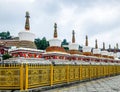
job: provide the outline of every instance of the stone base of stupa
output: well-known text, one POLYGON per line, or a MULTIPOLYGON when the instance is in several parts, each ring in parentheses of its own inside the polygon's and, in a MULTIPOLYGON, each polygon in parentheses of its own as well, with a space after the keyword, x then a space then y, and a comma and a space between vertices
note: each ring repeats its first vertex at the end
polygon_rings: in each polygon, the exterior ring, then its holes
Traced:
POLYGON ((19 46, 17 47, 29 48, 36 49, 36 46, 34 42, 30 41, 19 41, 19 46))

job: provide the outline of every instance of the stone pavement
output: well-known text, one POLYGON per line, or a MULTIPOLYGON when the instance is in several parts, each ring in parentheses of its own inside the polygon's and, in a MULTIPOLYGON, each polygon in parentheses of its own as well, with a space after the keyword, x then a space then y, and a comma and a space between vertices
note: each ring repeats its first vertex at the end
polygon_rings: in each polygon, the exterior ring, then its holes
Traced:
POLYGON ((87 82, 85 82, 77 84, 67 87, 58 88, 50 90, 44 91, 42 92, 120 92, 120 75, 118 76, 117 76, 101 79, 95 80, 87 82))

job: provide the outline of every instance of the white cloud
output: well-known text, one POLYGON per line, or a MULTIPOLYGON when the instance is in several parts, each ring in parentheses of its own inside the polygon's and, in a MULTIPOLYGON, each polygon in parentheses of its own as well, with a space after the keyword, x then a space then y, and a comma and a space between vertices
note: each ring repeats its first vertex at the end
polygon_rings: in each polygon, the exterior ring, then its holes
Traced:
MULTIPOLYGON (((2 2, 9 2, 9 3, 11 2, 12 3, 14 2, 14 3, 26 3, 26 2, 28 3, 29 1, 31 3, 35 2, 36 0, 4 0, 4 1, 2 1, 2 2)), ((0 1, 1 2, 1 1, 0 1)))
MULTIPOLYGON (((81 7, 68 7, 62 6, 61 10, 60 15, 58 18, 58 20, 60 24, 61 25, 65 27, 65 29, 71 36, 71 33, 72 29, 75 29, 76 33, 77 39, 76 38, 77 43, 81 44, 83 43, 84 45, 84 36, 87 35, 91 35, 91 31, 95 30, 93 29, 95 28, 97 33, 97 31, 98 30, 98 33, 94 34, 95 35, 90 36, 90 45, 93 46, 94 46, 94 41, 97 37, 99 41, 100 40, 101 45, 102 43, 104 41, 109 43, 107 44, 111 43, 113 44, 113 43, 109 41, 112 41, 117 42, 117 39, 120 37, 115 34, 120 34, 118 33, 120 32, 115 30, 120 30, 120 28, 113 28, 116 27, 118 26, 114 24, 118 21, 120 14, 119 12, 120 8, 118 5, 111 5, 113 4, 108 5, 104 6, 106 5, 99 5, 97 4, 92 7, 88 8, 83 11, 81 9, 79 12, 79 8, 81 7), (95 24, 100 25, 100 27, 98 27, 98 29, 97 28, 95 24), (108 28, 110 27, 112 26, 114 27, 110 29, 108 28), (71 28, 71 30, 66 30, 67 29, 68 29, 71 28), (66 26, 68 27, 66 29, 65 25, 66 26), (100 34, 99 35, 99 30, 100 30, 100 34), (77 40, 78 38, 80 40, 77 40), (91 28, 92 25, 92 30, 91 28), (72 27, 71 25, 72 23, 72 27), (87 31, 86 29, 87 27, 87 31)), ((70 41, 71 41, 71 37, 67 37, 70 41)), ((107 47, 109 45, 105 46, 107 47)), ((99 46, 101 47, 103 46, 99 46)))
POLYGON ((57 22, 58 26, 58 35, 60 39, 64 39, 65 38, 69 41, 71 41, 71 33, 74 28, 76 35, 76 42, 80 44, 84 44, 85 36, 85 35, 89 35, 90 46, 94 46, 94 41, 97 37, 99 44, 100 42, 100 48, 104 40, 107 44, 111 43, 113 45, 117 42, 120 44, 118 41, 120 32, 119 33, 120 27, 119 28, 120 22, 120 5, 119 7, 120 2, 118 1, 112 0, 106 1, 108 0, 99 0, 93 1, 93 0, 90 2, 89 0, 85 1, 80 0, 76 1, 67 1, 67 2, 63 0, 62 1, 48 0, 6 0, 2 1, 2 0, 0 2, 0 13, 1 11, 0 20, 1 29, 0 31, 4 29, 7 30, 7 28, 10 29, 11 33, 16 34, 20 31, 24 29, 25 11, 30 11, 31 20, 30 18, 31 31, 41 38, 45 36, 48 40, 49 39, 53 36, 53 26, 54 22, 57 22), (5 25, 5 27, 4 27, 1 25, 5 25))

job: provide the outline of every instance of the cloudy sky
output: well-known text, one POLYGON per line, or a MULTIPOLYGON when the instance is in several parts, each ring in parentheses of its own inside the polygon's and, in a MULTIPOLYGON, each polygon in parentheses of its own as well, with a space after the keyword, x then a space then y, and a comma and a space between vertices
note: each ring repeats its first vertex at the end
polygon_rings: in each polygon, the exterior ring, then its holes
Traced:
POLYGON ((30 20, 31 32, 35 33, 37 37, 41 38, 45 36, 48 40, 52 38, 53 36, 53 26, 55 21, 58 25, 58 36, 62 41, 65 37, 70 43, 71 41, 72 30, 75 30, 76 36, 76 43, 81 44, 79 45, 84 45, 85 41, 85 35, 88 35, 89 39, 89 46, 94 46, 95 39, 98 39, 99 47, 102 47, 102 42, 106 42, 106 47, 107 49, 109 44, 111 44, 113 48, 117 42, 118 43, 120 44, 120 0, 0 0, 0 32, 9 30, 10 31, 12 35, 17 36, 18 32, 22 31, 24 30, 25 18, 25 12, 28 11, 30 12, 30 20))

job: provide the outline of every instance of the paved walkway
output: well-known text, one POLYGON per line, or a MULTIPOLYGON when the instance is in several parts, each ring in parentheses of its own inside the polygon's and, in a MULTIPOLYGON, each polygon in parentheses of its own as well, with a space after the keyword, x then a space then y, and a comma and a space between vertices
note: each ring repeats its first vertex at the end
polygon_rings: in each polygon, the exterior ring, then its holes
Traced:
POLYGON ((44 91, 45 92, 120 92, 120 75, 118 76, 110 77, 108 78, 100 79, 88 82, 86 82, 78 84, 68 87, 64 87, 50 90, 44 91))

